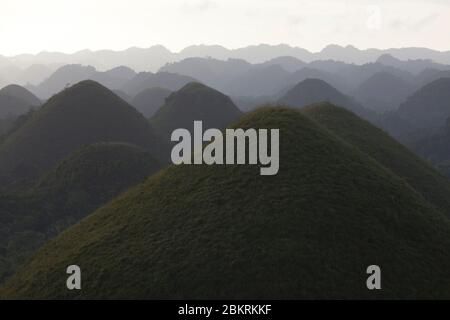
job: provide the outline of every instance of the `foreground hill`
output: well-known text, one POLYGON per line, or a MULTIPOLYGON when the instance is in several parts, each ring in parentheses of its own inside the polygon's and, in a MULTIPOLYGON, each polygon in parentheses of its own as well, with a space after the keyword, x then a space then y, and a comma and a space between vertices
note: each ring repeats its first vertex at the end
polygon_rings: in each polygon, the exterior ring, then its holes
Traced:
POLYGON ((0 289, 0 296, 6 298, 284 298, 450 298, 450 283, 448 272, 450 265, 450 221, 437 211, 400 178, 370 157, 297 111, 281 108, 266 108, 245 116, 235 127, 244 128, 280 128, 280 170, 277 176, 259 176, 259 166, 171 166, 97 211, 41 248, 34 258, 0 289), (369 291, 366 287, 366 268, 374 263, 382 267, 382 291, 369 291), (65 269, 74 263, 82 268, 82 290, 67 291, 65 269))
POLYGON ((14 272, 18 265, 28 257, 47 239, 62 231, 116 196, 126 189, 139 183, 158 169, 160 164, 145 150, 129 144, 113 143, 101 143, 82 147, 59 163, 55 168, 45 175, 30 189, 19 193, 0 194, 0 283, 14 272))
POLYGON ((16 85, 8 85, 0 90, 0 120, 12 116, 18 116, 24 114, 28 111, 33 107, 38 107, 41 103, 39 99, 26 89, 20 86, 16 85))
POLYGON ((171 93, 171 91, 167 89, 161 88, 155 87, 157 88, 150 88, 143 91, 138 94, 131 100, 131 104, 147 118, 152 117, 156 113, 158 109, 164 105, 166 99, 171 93))
POLYGON ((57 161, 61 160, 82 145, 100 142, 126 142, 150 149, 152 153, 156 157, 160 156, 160 141, 154 134, 152 129, 147 120, 132 107, 103 86, 93 81, 83 81, 69 88, 54 96, 29 118, 16 130, 6 138, 0 146, 0 181, 6 182, 13 180, 31 178, 43 171, 52 167, 57 161))
POLYGON ((330 104, 324 103, 307 107, 302 110, 304 114, 316 121, 339 137, 356 147, 361 151, 367 154, 388 169, 403 179, 429 202, 433 204, 450 218, 450 181, 439 173, 425 161, 392 138, 382 130, 359 118, 352 113, 342 108, 336 107, 330 104))
POLYGON ((193 130, 193 121, 198 120, 203 121, 203 128, 224 128, 242 115, 241 111, 237 108, 229 97, 211 88, 199 83, 189 83, 178 91, 172 94, 167 98, 165 103, 156 113, 151 119, 151 123, 160 135, 169 139, 173 130, 180 128, 185 128, 191 131, 193 130))
POLYGON ((364 118, 373 119, 374 115, 372 111, 366 109, 360 105, 350 97, 343 94, 322 80, 316 79, 307 79, 300 82, 295 86, 284 94, 279 100, 280 104, 301 108, 314 103, 325 102, 333 103, 333 104, 347 108, 358 115, 364 118))

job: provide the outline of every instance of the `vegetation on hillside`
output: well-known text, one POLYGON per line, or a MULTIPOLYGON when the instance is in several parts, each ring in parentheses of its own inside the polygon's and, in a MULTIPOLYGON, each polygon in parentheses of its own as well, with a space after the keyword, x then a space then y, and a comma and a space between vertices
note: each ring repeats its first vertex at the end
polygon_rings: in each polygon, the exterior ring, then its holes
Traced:
POLYGON ((337 135, 314 120, 298 111, 282 108, 263 108, 243 117, 234 127, 280 129, 280 170, 277 176, 259 176, 259 166, 238 165, 220 166, 171 166, 119 197, 46 244, 29 262, 0 289, 0 297, 8 298, 272 298, 450 298, 450 221, 405 181, 371 155, 375 150, 364 150, 343 140, 345 131, 337 135), (369 291, 366 287, 366 267, 373 264, 381 265, 383 277, 382 291, 369 291), (83 273, 83 290, 66 290, 66 267, 73 264, 79 265, 83 273))

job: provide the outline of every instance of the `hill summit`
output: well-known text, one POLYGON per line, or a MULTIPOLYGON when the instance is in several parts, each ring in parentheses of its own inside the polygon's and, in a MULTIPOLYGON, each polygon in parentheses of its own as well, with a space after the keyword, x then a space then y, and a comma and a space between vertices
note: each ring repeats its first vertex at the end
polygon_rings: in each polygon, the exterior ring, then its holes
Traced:
POLYGON ((284 299, 309 298, 450 298, 450 283, 448 272, 450 265, 450 221, 402 179, 355 146, 347 142, 299 111, 279 107, 261 109, 245 116, 232 127, 245 128, 280 128, 280 170, 277 176, 258 176, 255 166, 171 166, 97 211, 41 248, 34 258, 0 289, 0 297, 7 298, 163 298, 182 299, 223 298, 284 299), (66 287, 66 267, 73 264, 80 265, 83 273, 83 290, 68 291, 66 287), (366 286, 367 267, 374 264, 381 266, 383 274, 383 290, 369 291, 366 286))
POLYGON ((193 82, 186 85, 178 91, 174 92, 167 98, 165 103, 156 113, 151 119, 152 126, 163 136, 169 138, 174 129, 183 128, 189 129, 192 133, 193 127, 194 120, 202 120, 204 128, 217 128, 221 129, 225 127, 238 119, 242 114, 229 97, 216 90, 204 85, 200 83, 193 82))
POLYGON ((0 146, 0 181, 8 181, 23 178, 30 178, 52 167, 55 163, 83 145, 99 142, 124 142, 147 148, 157 159, 160 155, 161 143, 154 133, 147 120, 132 107, 109 90, 96 82, 87 80, 66 89, 51 98, 16 130, 7 137, 0 146))
POLYGON ((317 79, 307 79, 300 82, 291 89, 286 92, 284 96, 280 98, 279 103, 290 106, 300 108, 316 103, 323 102, 328 102, 346 108, 355 113, 359 116, 368 119, 373 119, 374 115, 372 111, 366 109, 360 105, 350 97, 343 94, 323 80, 317 79))

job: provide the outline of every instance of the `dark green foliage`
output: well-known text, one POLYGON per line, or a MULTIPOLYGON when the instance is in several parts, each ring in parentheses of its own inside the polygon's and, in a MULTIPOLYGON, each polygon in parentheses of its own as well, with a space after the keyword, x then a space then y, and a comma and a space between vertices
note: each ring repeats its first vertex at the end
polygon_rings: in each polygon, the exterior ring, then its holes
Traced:
POLYGON ((82 147, 66 159, 60 162, 57 167, 42 177, 31 189, 18 193, 0 195, 0 283, 6 278, 48 238, 59 233, 120 193, 130 187, 139 183, 158 169, 159 165, 148 152, 139 147, 131 145, 118 143, 102 143, 82 147))
POLYGON ((48 243, 14 276, 0 290, 2 298, 408 298, 450 298, 450 222, 402 179, 359 148, 352 145, 298 111, 281 108, 264 108, 246 116, 234 127, 245 128, 280 128, 280 170, 277 176, 259 176, 259 166, 171 166, 97 211, 48 243), (82 268, 83 290, 66 290, 66 267, 75 263, 82 268), (366 267, 373 264, 382 266, 382 291, 369 291, 366 287, 366 267))
POLYGON ((404 180, 427 200, 449 216, 450 218, 450 181, 439 173, 425 161, 414 154, 409 150, 380 129, 359 118, 347 110, 326 103, 307 107, 302 110, 304 114, 313 119, 347 142, 355 146, 359 149, 373 158, 381 164, 404 180))
POLYGON ((132 107, 103 86, 93 81, 83 81, 69 88, 54 96, 49 100, 16 130, 7 136, 0 146, 0 182, 7 183, 18 180, 34 178, 44 171, 49 169, 55 164, 83 145, 101 142, 122 142, 134 144, 147 148, 157 158, 162 156, 162 143, 154 133, 147 120, 132 107))
POLYGON ((191 131, 193 130, 193 121, 198 120, 203 121, 203 128, 223 128, 235 121, 242 115, 242 112, 237 108, 229 97, 213 89, 202 84, 193 82, 188 84, 178 91, 173 93, 166 99, 166 103, 156 113, 151 119, 151 123, 157 132, 169 142, 172 131, 179 128, 185 128, 191 131))
POLYGON ((155 87, 157 88, 150 88, 143 91, 138 94, 132 99, 131 104, 147 118, 151 118, 158 110, 160 108, 164 105, 166 99, 171 93, 171 91, 167 89, 161 88, 155 87))

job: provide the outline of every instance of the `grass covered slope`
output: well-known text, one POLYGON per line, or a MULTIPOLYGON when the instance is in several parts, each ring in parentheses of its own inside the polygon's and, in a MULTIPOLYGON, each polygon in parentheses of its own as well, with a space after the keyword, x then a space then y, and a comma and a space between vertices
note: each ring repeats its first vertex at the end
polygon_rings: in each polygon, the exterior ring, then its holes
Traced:
POLYGON ((316 121, 342 139, 351 144, 370 156, 398 176, 403 179, 429 202, 433 204, 448 216, 450 217, 450 181, 436 170, 429 164, 387 134, 382 130, 342 108, 326 103, 321 103, 304 108, 302 111, 305 115, 316 121))
POLYGON ((143 184, 129 191, 46 244, 27 264, 0 289, 0 297, 7 298, 372 298, 450 298, 450 222, 403 181, 361 151, 338 138, 298 111, 281 108, 264 108, 245 116, 236 126, 242 128, 280 128, 280 170, 277 176, 259 176, 259 166, 171 166, 150 178, 143 184), (382 291, 373 292, 366 289, 366 267, 376 263, 382 267, 382 291), (82 291, 67 291, 65 269, 74 263, 82 268, 82 291))
POLYGON ((185 128, 192 132, 193 128, 193 121, 198 120, 203 121, 203 128, 217 128, 222 129, 238 119, 242 114, 229 97, 216 90, 199 83, 192 82, 186 85, 178 91, 173 93, 167 98, 165 103, 150 120, 155 130, 170 141, 170 136, 174 129, 185 128))
POLYGON ((156 171, 159 165, 147 151, 137 146, 119 143, 101 143, 93 145, 84 146, 59 163, 56 167, 44 176, 29 190, 20 193, 8 194, 0 194, 0 283, 14 272, 16 267, 34 252, 45 240, 57 234, 115 197, 125 190, 141 182, 147 177, 156 171))
POLYGON ((16 179, 33 177, 41 172, 50 168, 58 161, 63 159, 82 145, 100 142, 125 142, 148 148, 156 158, 160 155, 161 143, 153 131, 147 120, 132 107, 109 90, 101 85, 93 81, 83 81, 65 90, 54 96, 38 110, 19 128, 5 139, 0 145, 0 181, 8 181, 16 179))
POLYGON ((79 204, 73 202, 77 200, 88 203, 93 208, 111 199, 123 191, 128 187, 136 184, 155 172, 160 168, 160 164, 144 149, 133 145, 121 143, 99 143, 81 147, 39 180, 34 188, 34 192, 53 199, 66 207, 74 209, 79 208, 79 204))

